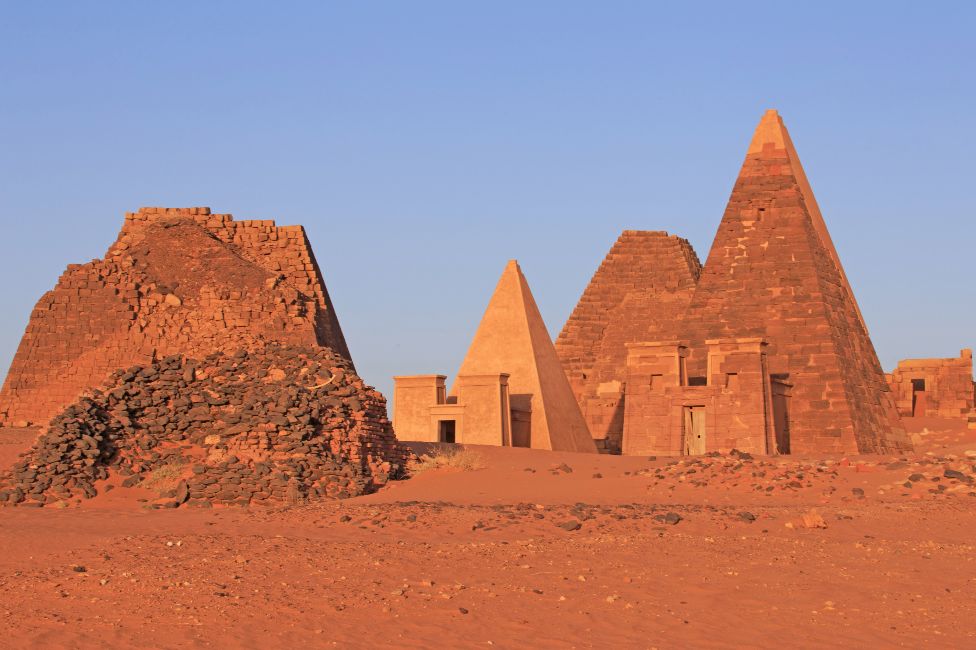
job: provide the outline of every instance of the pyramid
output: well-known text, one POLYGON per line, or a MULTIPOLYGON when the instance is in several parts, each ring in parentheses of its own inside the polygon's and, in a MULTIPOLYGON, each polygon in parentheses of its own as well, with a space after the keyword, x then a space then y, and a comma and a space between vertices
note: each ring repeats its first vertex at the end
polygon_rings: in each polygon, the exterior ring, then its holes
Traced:
MULTIPOLYGON (((512 410, 531 411, 531 448, 594 453, 595 448, 541 315, 519 265, 512 259, 505 268, 459 371, 458 376, 507 373, 512 410)), ((457 385, 452 388, 452 394, 456 394, 457 385)))
POLYGON ((623 426, 623 406, 620 399, 627 363, 627 343, 659 339, 661 332, 682 314, 688 306, 701 271, 701 264, 689 241, 665 232, 627 230, 621 234, 593 276, 557 339, 555 347, 582 410, 591 434, 606 451, 619 452, 623 426))
POLYGON ((769 376, 792 383, 790 434, 792 452, 885 452, 910 448, 862 316, 786 127, 776 111, 767 111, 756 129, 690 306, 670 338, 687 342, 691 353, 686 363, 689 378, 706 376, 705 342, 709 340, 760 337, 768 343, 769 376))
POLYGON ((351 362, 349 352, 310 244, 301 226, 277 226, 272 220, 236 221, 228 214, 212 214, 209 208, 145 208, 127 215, 120 234, 103 259, 68 267, 53 290, 45 294, 35 307, 0 394, 0 423, 32 422, 41 425, 84 392, 98 386, 119 368, 148 364, 172 354, 200 356, 223 350, 248 348, 263 341, 327 347, 351 362))

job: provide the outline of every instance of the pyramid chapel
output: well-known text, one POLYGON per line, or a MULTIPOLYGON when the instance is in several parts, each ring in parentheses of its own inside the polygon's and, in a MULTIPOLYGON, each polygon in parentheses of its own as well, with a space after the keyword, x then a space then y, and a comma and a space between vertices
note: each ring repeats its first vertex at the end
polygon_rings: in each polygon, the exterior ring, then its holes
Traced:
POLYGON ((523 447, 548 450, 595 453, 596 449, 529 286, 517 262, 512 259, 505 268, 449 393, 444 375, 398 376, 394 378, 394 428, 399 440, 523 447))
POLYGON ((734 449, 759 454, 823 452, 880 453, 911 449, 861 313, 795 149, 781 117, 773 109, 764 114, 754 134, 711 249, 703 268, 688 242, 662 232, 625 231, 596 272, 558 338, 555 347, 598 449, 607 453, 689 455, 734 449))

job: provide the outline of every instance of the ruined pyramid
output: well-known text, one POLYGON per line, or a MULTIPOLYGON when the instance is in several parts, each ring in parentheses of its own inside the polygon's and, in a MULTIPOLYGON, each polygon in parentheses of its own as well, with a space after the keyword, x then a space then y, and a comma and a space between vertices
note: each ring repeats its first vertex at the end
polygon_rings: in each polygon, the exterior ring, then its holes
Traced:
POLYGON ((299 226, 278 227, 273 221, 236 221, 228 214, 212 214, 209 208, 146 208, 127 214, 120 234, 103 259, 68 267, 55 288, 39 299, 0 393, 0 424, 45 423, 88 389, 99 386, 118 368, 149 364, 175 353, 200 358, 216 351, 243 349, 268 341, 299 345, 327 347, 346 360, 351 360, 339 323, 303 227, 299 226))
POLYGON ((762 338, 768 343, 769 376, 792 384, 789 427, 791 452, 888 452, 910 448, 862 316, 786 127, 776 111, 767 111, 757 127, 689 307, 671 338, 688 343, 687 373, 691 381, 707 376, 706 340, 762 338))
POLYGON ((545 325, 525 278, 517 262, 512 260, 507 265, 499 281, 459 371, 459 376, 507 373, 512 411, 531 412, 529 447, 561 451, 594 452, 595 447, 545 325))
POLYGON ((628 343, 657 339, 687 308, 701 271, 701 263, 688 241, 664 232, 627 230, 621 234, 595 273, 557 339, 555 346, 593 438, 602 451, 620 453, 623 427, 622 381, 626 374, 628 343))

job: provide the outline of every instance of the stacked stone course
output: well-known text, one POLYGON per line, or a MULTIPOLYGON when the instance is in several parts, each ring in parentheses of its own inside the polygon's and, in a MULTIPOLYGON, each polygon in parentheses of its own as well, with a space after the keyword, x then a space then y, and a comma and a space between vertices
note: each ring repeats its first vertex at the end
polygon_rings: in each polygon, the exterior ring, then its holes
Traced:
POLYGON ((355 375, 348 361, 325 348, 269 343, 233 354, 215 353, 198 360, 177 354, 151 364, 117 371, 103 389, 92 392, 57 416, 35 445, 0 480, 0 504, 38 507, 74 503, 115 487, 164 486, 154 507, 295 503, 315 499, 352 497, 370 492, 402 474, 411 452, 397 442, 386 414, 385 399, 355 375))
POLYGON ((202 357, 216 350, 246 348, 267 340, 328 347, 351 362, 350 355, 319 269, 302 226, 279 227, 272 221, 234 221, 229 214, 212 214, 208 208, 146 208, 127 214, 122 230, 104 259, 67 267, 54 290, 44 295, 36 306, 0 394, 0 424, 44 423, 88 388, 98 386, 115 369, 135 364, 147 364, 174 353, 202 357))

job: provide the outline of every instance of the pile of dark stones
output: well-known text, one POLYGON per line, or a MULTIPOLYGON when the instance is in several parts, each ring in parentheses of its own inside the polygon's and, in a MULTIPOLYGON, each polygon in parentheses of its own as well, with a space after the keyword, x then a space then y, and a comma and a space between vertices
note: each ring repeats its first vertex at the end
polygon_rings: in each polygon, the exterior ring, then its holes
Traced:
POLYGON ((366 494, 403 475, 411 453, 394 436, 383 396, 352 372, 349 362, 326 348, 267 343, 234 353, 215 353, 197 361, 177 354, 147 366, 117 371, 102 389, 90 393, 55 417, 34 446, 0 477, 0 505, 67 507, 112 489, 137 488, 148 505, 160 507, 302 503, 318 499, 345 498, 366 494))

